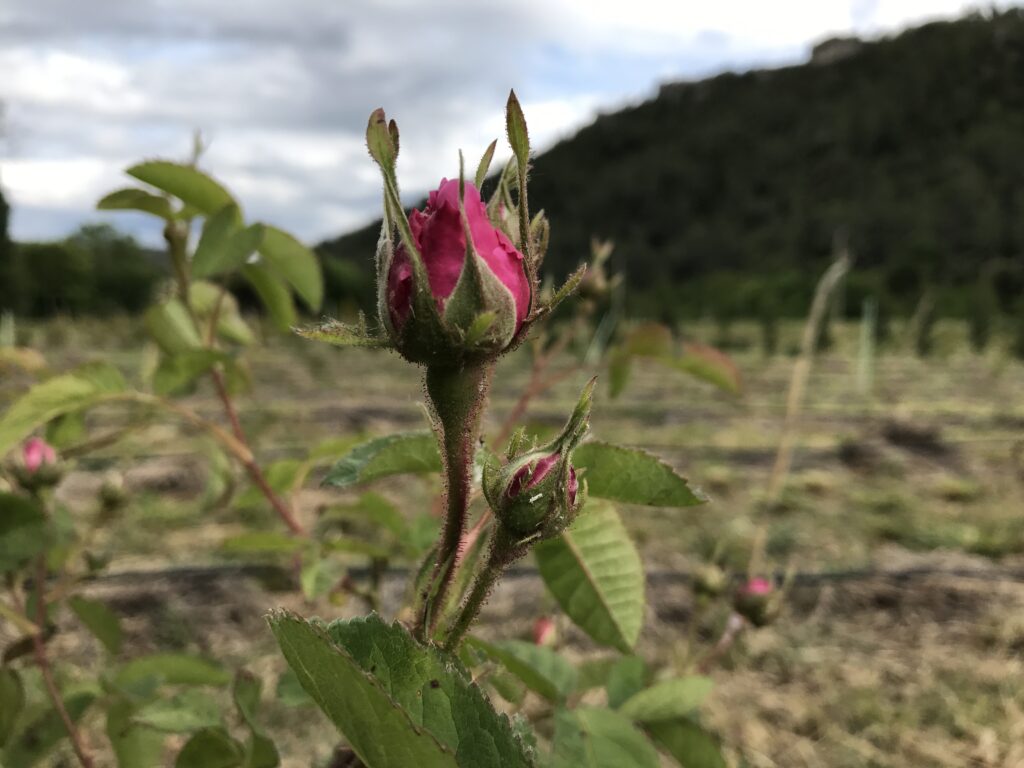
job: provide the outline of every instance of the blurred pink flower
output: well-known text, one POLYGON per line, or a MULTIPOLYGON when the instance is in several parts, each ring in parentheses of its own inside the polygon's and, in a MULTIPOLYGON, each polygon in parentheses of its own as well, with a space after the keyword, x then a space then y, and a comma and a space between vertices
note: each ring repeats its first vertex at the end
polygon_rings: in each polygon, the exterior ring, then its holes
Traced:
POLYGON ((32 437, 23 444, 22 452, 23 462, 26 469, 29 473, 36 473, 42 466, 56 463, 57 458, 55 449, 41 438, 36 437, 32 437))
POLYGON ((535 621, 533 629, 533 639, 535 644, 546 646, 553 644, 555 637, 556 628, 555 623, 551 617, 547 616, 541 616, 535 621))
POLYGON ((770 594, 774 589, 773 585, 768 579, 762 578, 752 578, 741 588, 741 592, 750 595, 764 596, 770 594))

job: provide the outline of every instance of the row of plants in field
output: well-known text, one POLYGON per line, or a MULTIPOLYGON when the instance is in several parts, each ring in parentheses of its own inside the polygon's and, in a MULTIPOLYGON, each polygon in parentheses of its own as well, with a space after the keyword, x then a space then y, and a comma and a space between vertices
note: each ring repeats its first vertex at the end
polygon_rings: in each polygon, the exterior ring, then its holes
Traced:
POLYGON ((129 412, 128 431, 169 416, 206 435, 276 513, 279 528, 237 535, 225 545, 236 554, 278 559, 293 573, 310 606, 331 612, 330 597, 344 590, 377 609, 379 577, 392 563, 413 563, 406 603, 390 621, 377 613, 330 621, 272 609, 266 619, 290 669, 275 695, 315 703, 344 737, 331 765, 406 766, 658 766, 664 757, 688 768, 726 765, 718 740, 701 722, 700 708, 712 685, 707 673, 745 627, 770 621, 779 607, 773 584, 757 578, 734 591, 726 574, 709 564, 693 584, 701 616, 714 616, 718 634, 701 642, 694 634, 685 663, 659 669, 636 651, 646 611, 643 557, 628 535, 621 511, 639 505, 679 509, 681 523, 706 501, 676 470, 644 451, 591 437, 591 406, 601 388, 612 398, 626 386, 636 359, 648 359, 738 394, 740 377, 729 359, 709 346, 676 344, 667 328, 656 325, 624 326, 613 298, 617 281, 606 272, 610 244, 594 243, 592 260, 556 289, 540 280, 551 226, 542 212, 529 211, 529 142, 525 119, 513 93, 506 108, 507 134, 513 154, 488 200, 480 195, 497 142, 469 173, 460 158, 457 176, 442 181, 422 210, 405 213, 397 179, 399 128, 378 109, 370 118, 365 138, 383 179, 384 219, 376 255, 378 311, 373 321, 326 321, 297 330, 313 342, 396 350, 424 380, 429 422, 425 429, 356 441, 347 435, 304 454, 265 464, 243 428, 235 400, 250 387, 247 354, 257 337, 229 287, 241 279, 258 295, 270 320, 283 331, 297 326, 297 300, 316 313, 324 295, 317 257, 288 233, 263 222, 249 221, 229 191, 191 162, 148 161, 127 170, 140 184, 105 196, 100 208, 145 211, 161 222, 175 276, 144 317, 156 353, 144 370, 131 376, 104 360, 59 373, 45 370, 45 351, 0 347, 0 366, 38 377, 0 416, 0 455, 10 454, 0 495, 0 611, 8 641, 0 670, 0 762, 11 768, 45 764, 55 753, 71 750, 81 765, 143 768, 158 765, 270 768, 281 762, 272 727, 260 714, 264 682, 244 669, 229 671, 213 660, 175 652, 132 656, 117 613, 89 594, 89 583, 111 566, 93 538, 132 502, 115 482, 102 486, 91 514, 68 512, 53 491, 74 460, 63 460, 52 444, 77 457, 120 438, 122 431, 91 435, 85 413, 114 405, 129 412), (509 567, 531 554, 547 591, 564 614, 602 652, 595 660, 573 662, 539 608, 532 641, 511 637, 502 625, 476 633, 480 610, 509 567), (503 355, 525 344, 531 373, 519 400, 494 435, 482 433, 490 385, 503 355), (519 425, 533 400, 566 378, 586 381, 561 430, 543 441, 519 425), (440 514, 396 507, 387 494, 363 488, 381 480, 392 486, 432 473, 444 480, 440 514), (102 662, 83 669, 54 652, 56 631, 70 615, 103 647, 102 662), (350 499, 314 520, 295 506, 295 494, 316 466, 330 465, 324 481, 350 499), (187 397, 203 381, 215 393, 222 413, 215 419, 192 408, 187 397), (354 557, 365 557, 378 580, 359 587, 347 574, 354 557), (354 536, 346 523, 356 519, 367 535, 354 536))

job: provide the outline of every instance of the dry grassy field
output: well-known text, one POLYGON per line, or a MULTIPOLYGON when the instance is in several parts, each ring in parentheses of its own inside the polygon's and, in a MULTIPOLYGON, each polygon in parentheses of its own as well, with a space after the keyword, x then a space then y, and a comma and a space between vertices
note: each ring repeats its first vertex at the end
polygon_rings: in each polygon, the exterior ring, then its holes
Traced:
MULTIPOLYGON (((981 357, 968 352, 960 326, 940 326, 935 355, 922 361, 895 345, 880 351, 869 392, 858 386, 855 327, 836 328, 836 345, 816 361, 801 419, 792 473, 780 500, 766 504, 765 489, 779 439, 793 357, 783 353, 766 359, 756 348, 734 352, 746 389, 738 399, 655 363, 638 365, 631 386, 616 401, 599 395, 592 421, 595 436, 649 449, 680 469, 711 498, 709 505, 685 510, 625 508, 623 516, 642 548, 649 574, 648 619, 639 650, 667 666, 688 665, 690 638, 715 638, 721 616, 695 616, 686 575, 711 559, 741 574, 751 566, 790 575, 785 610, 773 625, 747 634, 715 667, 707 721, 722 734, 734 765, 791 767, 1024 766, 1024 366, 995 351, 981 357)), ((127 655, 164 647, 199 651, 275 680, 285 667, 261 617, 276 604, 326 616, 363 612, 362 602, 305 604, 298 591, 269 577, 290 574, 248 567, 222 550, 222 542, 253 526, 274 529, 276 520, 242 482, 226 504, 222 477, 203 437, 169 420, 130 424, 126 412, 110 407, 90 416, 91 436, 128 428, 121 440, 81 455, 59 493, 71 510, 90 504, 105 472, 122 471, 132 498, 124 517, 97 533, 97 546, 112 555, 109 574, 88 587, 125 617, 127 655)), ((338 350, 297 339, 271 338, 252 357, 253 396, 241 398, 242 419, 264 459, 288 458, 319 442, 424 427, 420 383, 396 357, 338 350)), ((131 374, 145 364, 140 331, 125 322, 109 325, 58 322, 21 330, 57 369, 102 356, 131 374)), ((284 755, 330 751, 334 729, 313 709, 290 707, 286 698, 268 704, 267 719, 284 755)), ((484 612, 484 633, 498 621, 524 633, 535 616, 552 608, 527 563, 498 591, 484 612)), ((559 426, 586 376, 581 370, 531 406, 528 417, 539 431, 559 426)), ((525 355, 519 352, 502 362, 492 395, 496 415, 507 413, 526 377, 525 355)), ((296 497, 305 521, 357 495, 318 488, 326 458, 296 497)), ((410 494, 427 506, 438 489, 435 480, 417 480, 401 489, 385 481, 374 489, 384 495, 410 494)), ((53 655, 68 654, 87 669, 94 641, 63 632, 53 655)), ((396 576, 384 576, 383 611, 398 610, 406 564, 396 562, 396 576)), ((201 388, 188 403, 215 418, 219 415, 212 393, 201 388)), ((565 624, 562 638, 584 657, 599 654, 565 624)), ((0 385, 0 398, 11 396, 21 384, 12 378, 0 385)), ((790 350, 799 330, 786 327, 781 348, 790 350)), ((711 342, 713 330, 700 326, 686 330, 711 342)), ((364 566, 366 557, 354 552, 352 565, 364 566)))

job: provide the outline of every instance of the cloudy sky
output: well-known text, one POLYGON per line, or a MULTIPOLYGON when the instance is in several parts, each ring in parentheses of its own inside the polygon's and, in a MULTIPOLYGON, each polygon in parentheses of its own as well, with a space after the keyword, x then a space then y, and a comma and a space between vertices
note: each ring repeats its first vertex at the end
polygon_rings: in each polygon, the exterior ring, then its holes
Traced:
POLYGON ((954 16, 977 4, 960 0, 535 0, 250 0, 1 0, 0 5, 0 182, 13 207, 12 235, 23 240, 63 236, 83 221, 112 220, 151 243, 160 237, 151 220, 127 214, 101 215, 92 210, 100 195, 125 183, 121 170, 143 157, 185 158, 193 129, 201 129, 210 144, 203 166, 225 181, 251 215, 279 224, 312 241, 348 230, 371 219, 379 205, 379 178, 361 143, 367 115, 380 105, 402 126, 401 184, 410 202, 445 175, 457 174, 457 151, 461 146, 473 163, 491 139, 502 135, 504 101, 511 86, 520 94, 535 146, 542 149, 590 121, 597 113, 652 96, 660 82, 699 77, 720 71, 801 62, 815 41, 834 34, 880 35, 928 19, 954 16))

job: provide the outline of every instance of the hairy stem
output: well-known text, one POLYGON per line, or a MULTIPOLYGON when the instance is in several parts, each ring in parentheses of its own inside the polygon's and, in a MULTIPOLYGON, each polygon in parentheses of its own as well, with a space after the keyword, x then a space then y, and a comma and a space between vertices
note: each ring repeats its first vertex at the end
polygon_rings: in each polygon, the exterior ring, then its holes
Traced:
POLYGON ((36 585, 36 623, 40 630, 32 636, 34 656, 53 706, 63 724, 77 759, 83 768, 94 768, 94 762, 86 749, 81 735, 66 709, 54 678, 47 654, 43 635, 46 622, 45 582, 47 577, 45 555, 41 555, 37 558, 35 579, 36 585))
POLYGON ((424 641, 432 631, 441 613, 453 575, 465 527, 472 487, 473 463, 479 435, 481 418, 493 367, 492 363, 468 364, 462 368, 428 367, 426 371, 426 391, 438 422, 439 438, 445 478, 445 521, 433 574, 423 595, 423 606, 414 634, 424 641))
POLYGON ((455 651, 479 614, 491 591, 510 562, 515 559, 515 550, 501 526, 495 529, 494 538, 486 567, 477 576, 470 592, 449 631, 444 646, 447 651, 455 651))

